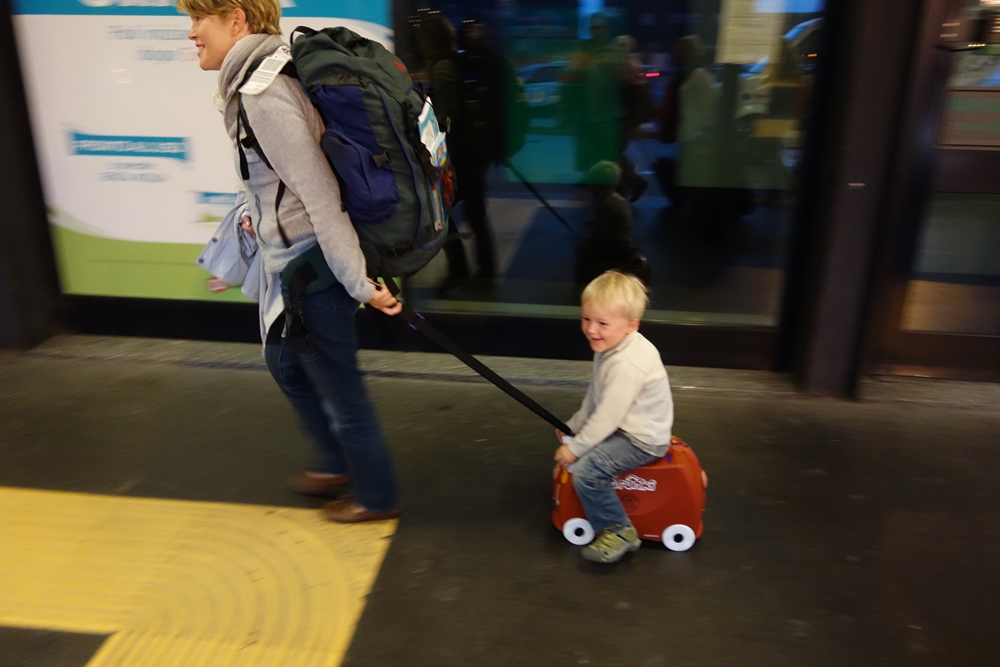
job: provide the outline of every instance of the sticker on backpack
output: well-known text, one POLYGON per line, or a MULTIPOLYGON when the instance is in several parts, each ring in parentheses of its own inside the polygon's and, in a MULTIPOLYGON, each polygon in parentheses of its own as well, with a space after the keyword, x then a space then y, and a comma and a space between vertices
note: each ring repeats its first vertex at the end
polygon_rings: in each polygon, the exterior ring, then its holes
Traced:
MULTIPOLYGON (((427 149, 430 155, 432 166, 439 168, 443 167, 448 162, 448 153, 445 134, 440 127, 430 99, 427 97, 418 119, 418 125, 421 141, 427 149)), ((439 187, 434 187, 433 193, 434 230, 442 230, 445 221, 446 215, 444 206, 443 195, 439 187)))

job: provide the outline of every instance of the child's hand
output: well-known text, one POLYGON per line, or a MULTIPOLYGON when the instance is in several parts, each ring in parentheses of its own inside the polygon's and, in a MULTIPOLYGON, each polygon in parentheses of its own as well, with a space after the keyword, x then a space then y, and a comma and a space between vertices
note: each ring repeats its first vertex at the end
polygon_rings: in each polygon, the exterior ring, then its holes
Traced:
POLYGON ((555 429, 555 433, 557 438, 557 441, 561 444, 563 444, 563 440, 562 440, 565 435, 559 428, 555 429))
POLYGON ((562 445, 555 451, 554 460, 562 466, 567 467, 578 461, 578 457, 574 454, 572 452, 567 445, 562 445))

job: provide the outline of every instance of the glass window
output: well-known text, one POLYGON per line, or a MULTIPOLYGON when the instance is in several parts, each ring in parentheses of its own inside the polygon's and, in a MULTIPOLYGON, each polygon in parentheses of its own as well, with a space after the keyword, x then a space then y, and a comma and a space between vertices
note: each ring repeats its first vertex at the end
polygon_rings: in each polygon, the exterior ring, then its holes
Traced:
POLYGON ((907 286, 901 329, 915 331, 988 335, 1000 335, 1000 195, 938 194, 934 195, 923 223, 913 272, 907 286))
MULTIPOLYGON (((650 321, 776 327, 780 313, 788 242, 803 148, 802 128, 809 111, 823 25, 824 0, 635 0, 613 3, 602 0, 415 2, 409 24, 418 26, 432 15, 446 18, 456 29, 460 54, 449 61, 463 68, 463 115, 449 138, 464 199, 454 210, 455 231, 462 235, 421 272, 407 280, 407 295, 415 307, 426 310, 576 317, 581 288, 604 269, 617 268, 641 274, 651 287, 650 321), (517 76, 517 84, 490 68, 491 52, 499 54, 517 76), (497 153, 497 135, 506 137, 497 153)), ((432 98, 448 96, 439 58, 423 43, 420 77, 430 85, 432 98)), ((412 43, 422 44, 418 27, 412 43)))
MULTIPOLYGON (((911 331, 988 335, 1000 335, 1000 187, 999 183, 995 192, 981 194, 933 193, 922 222, 914 266, 905 294, 901 329, 911 331)), ((989 151, 995 154, 1000 148, 1000 46, 990 45, 983 49, 958 52, 953 57, 946 105, 938 138, 939 148, 961 151, 989 151)), ((979 3, 969 2, 974 9, 979 3)))

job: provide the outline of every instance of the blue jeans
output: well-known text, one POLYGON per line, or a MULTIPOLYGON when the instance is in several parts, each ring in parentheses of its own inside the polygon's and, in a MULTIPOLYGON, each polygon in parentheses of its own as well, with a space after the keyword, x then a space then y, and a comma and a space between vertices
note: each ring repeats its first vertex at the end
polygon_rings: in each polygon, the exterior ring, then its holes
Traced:
POLYGON ((583 456, 573 466, 573 484, 588 519, 596 533, 615 532, 632 524, 629 519, 612 485, 613 480, 620 474, 655 461, 659 458, 640 449, 631 443, 622 431, 618 430, 583 456))
POLYGON ((359 304, 349 296, 341 284, 336 284, 324 291, 300 296, 303 321, 308 331, 308 338, 281 338, 279 342, 265 345, 265 358, 270 372, 298 414, 303 425, 316 444, 316 455, 310 469, 319 472, 350 475, 355 501, 364 508, 374 511, 387 511, 397 508, 399 500, 391 458, 376 414, 357 364, 357 341, 354 320, 359 304))

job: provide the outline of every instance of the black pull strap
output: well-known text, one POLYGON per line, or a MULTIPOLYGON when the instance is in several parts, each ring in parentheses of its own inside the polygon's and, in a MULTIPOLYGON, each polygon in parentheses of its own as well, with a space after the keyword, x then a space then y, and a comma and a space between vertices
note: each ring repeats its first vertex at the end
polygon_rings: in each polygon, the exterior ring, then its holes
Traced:
MULTIPOLYGON (((413 328, 418 330, 503 391, 550 424, 567 435, 572 436, 573 432, 568 426, 519 389, 514 386, 434 327, 419 314, 404 304, 399 315, 413 328)), ((384 277, 386 285, 394 296, 398 296, 399 290, 393 279, 384 277)))

